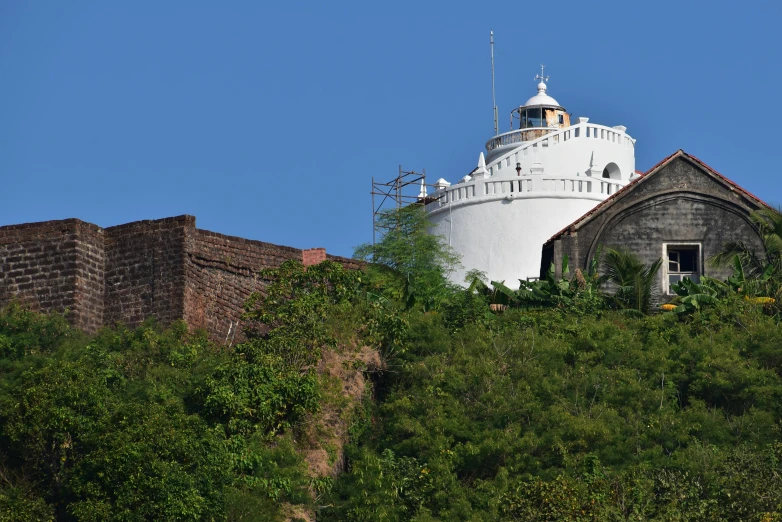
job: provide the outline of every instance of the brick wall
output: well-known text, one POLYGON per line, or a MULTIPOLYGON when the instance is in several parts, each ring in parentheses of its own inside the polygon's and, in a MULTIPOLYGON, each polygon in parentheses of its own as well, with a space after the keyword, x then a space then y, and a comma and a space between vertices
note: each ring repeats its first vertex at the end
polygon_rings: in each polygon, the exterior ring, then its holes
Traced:
POLYGON ((339 256, 335 256, 330 254, 326 254, 326 260, 342 264, 344 268, 351 270, 360 270, 367 266, 365 262, 350 258, 347 258, 339 256))
POLYGON ((135 222, 105 229, 105 249, 106 255, 104 324, 110 325, 120 321, 134 328, 148 317, 154 315, 161 324, 167 325, 183 316, 185 265, 185 241, 186 229, 195 227, 195 218, 190 215, 159 220, 135 222))
POLYGON ((69 319, 77 326, 88 331, 95 331, 103 321, 102 279, 103 275, 103 237, 101 228, 75 219, 0 227, 0 306, 8 304, 12 300, 16 300, 34 310, 45 311, 68 312, 69 319))
POLYGON ((244 303, 251 293, 262 290, 266 283, 257 275, 261 269, 275 267, 292 258, 311 265, 329 259, 352 269, 359 269, 363 264, 354 260, 328 255, 323 248, 303 250, 196 229, 194 216, 179 216, 165 219, 139 221, 105 229, 74 219, 0 227, 0 307, 15 299, 35 310, 66 312, 73 325, 92 333, 102 326, 123 323, 133 328, 152 315, 164 326, 183 318, 191 328, 205 328, 216 341, 242 341, 241 315, 244 303))
POLYGON ((290 259, 302 260, 302 250, 234 237, 192 228, 187 236, 186 277, 184 304, 184 319, 192 327, 206 329, 215 340, 238 342, 242 340, 241 321, 242 306, 251 293, 262 290, 265 284, 258 276, 260 269, 275 267, 290 259))
POLYGON ((104 323, 105 299, 105 250, 104 246, 105 238, 104 231, 99 227, 88 223, 80 222, 76 248, 76 266, 74 296, 74 301, 71 320, 73 324, 88 332, 96 332, 104 323))

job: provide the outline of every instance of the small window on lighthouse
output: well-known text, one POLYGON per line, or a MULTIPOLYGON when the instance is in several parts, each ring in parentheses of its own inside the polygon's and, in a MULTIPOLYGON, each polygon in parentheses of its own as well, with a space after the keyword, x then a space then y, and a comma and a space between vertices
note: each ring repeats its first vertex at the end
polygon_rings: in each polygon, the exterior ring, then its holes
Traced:
POLYGON ((526 110, 527 119, 527 123, 526 127, 544 127, 544 122, 542 118, 542 113, 540 108, 534 108, 526 110))

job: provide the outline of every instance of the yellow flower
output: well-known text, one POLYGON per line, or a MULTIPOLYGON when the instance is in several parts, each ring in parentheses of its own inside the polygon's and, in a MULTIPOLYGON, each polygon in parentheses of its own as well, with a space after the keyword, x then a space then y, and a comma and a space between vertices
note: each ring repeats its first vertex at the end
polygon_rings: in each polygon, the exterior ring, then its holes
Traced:
POLYGON ((762 304, 762 305, 775 303, 775 299, 770 297, 756 297, 750 298, 749 296, 745 296, 745 299, 755 304, 762 304))
POLYGON ((661 309, 665 311, 671 311, 678 307, 674 304, 668 303, 666 304, 661 305, 661 309))

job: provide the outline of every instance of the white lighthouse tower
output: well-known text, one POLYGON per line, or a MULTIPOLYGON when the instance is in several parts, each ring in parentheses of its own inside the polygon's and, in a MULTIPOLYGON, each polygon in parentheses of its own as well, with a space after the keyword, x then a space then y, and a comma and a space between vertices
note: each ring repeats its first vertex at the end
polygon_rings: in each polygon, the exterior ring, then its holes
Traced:
POLYGON ((538 93, 510 113, 511 131, 495 136, 486 143, 486 156, 481 152, 475 169, 453 185, 440 178, 426 208, 435 233, 444 237, 446 243, 462 256, 462 267, 449 276, 453 282, 462 284, 467 270, 474 269, 485 271, 490 280, 505 281, 506 285, 517 289, 519 279, 537 278, 541 271, 541 249, 546 240, 628 183, 635 175, 634 139, 627 134, 624 125, 610 127, 593 123, 583 116, 573 123, 564 108, 546 92, 548 78, 541 75, 535 77, 538 93))

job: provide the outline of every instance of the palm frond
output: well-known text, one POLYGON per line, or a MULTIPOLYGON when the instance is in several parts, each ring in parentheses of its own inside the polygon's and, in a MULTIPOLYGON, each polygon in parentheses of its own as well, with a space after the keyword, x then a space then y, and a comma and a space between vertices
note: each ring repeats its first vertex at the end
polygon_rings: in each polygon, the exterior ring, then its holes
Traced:
POLYGON ((663 261, 658 259, 648 266, 643 263, 633 254, 627 250, 608 248, 603 260, 604 273, 600 280, 612 283, 616 288, 614 298, 623 308, 631 308, 643 313, 648 312, 652 302, 655 279, 663 261))
POLYGON ((492 299, 493 303, 500 304, 509 304, 510 301, 514 302, 518 301, 517 293, 505 285, 503 281, 499 282, 495 281, 491 281, 491 284, 494 289, 492 299))

